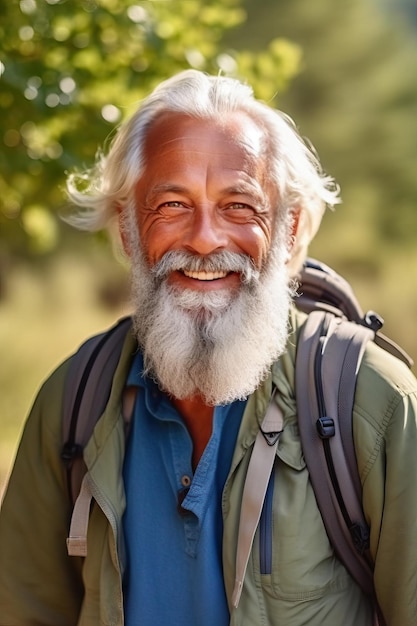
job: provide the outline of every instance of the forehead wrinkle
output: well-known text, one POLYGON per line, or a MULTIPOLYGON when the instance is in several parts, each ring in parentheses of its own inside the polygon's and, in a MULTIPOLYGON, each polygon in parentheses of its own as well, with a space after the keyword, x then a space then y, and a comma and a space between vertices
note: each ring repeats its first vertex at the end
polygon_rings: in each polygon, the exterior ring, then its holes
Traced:
MULTIPOLYGON (((265 149, 265 139, 263 131, 260 131, 258 138, 253 136, 248 140, 243 130, 236 131, 232 131, 216 121, 212 124, 213 132, 219 131, 231 146, 241 148, 246 155, 247 159, 253 158, 257 159, 261 157, 265 149)), ((201 151, 197 146, 190 148, 186 146, 176 146, 170 150, 170 144, 192 142, 196 143, 196 137, 188 134, 181 134, 169 138, 159 137, 159 147, 162 149, 167 148, 167 152, 190 151, 198 154, 203 153, 207 153, 215 155, 225 154, 223 149, 217 150, 213 147, 210 151, 205 150, 201 151)))
MULTIPOLYGON (((176 134, 170 138, 164 137, 165 132, 159 139, 158 143, 160 148, 168 147, 172 144, 179 143, 187 143, 189 142, 196 143, 196 135, 186 133, 180 134, 176 134)), ((245 141, 245 138, 236 136, 230 133, 221 132, 220 135, 227 139, 231 145, 240 146, 251 152, 255 152, 249 141, 245 141)), ((175 150, 181 149, 188 150, 191 148, 187 147, 175 147, 175 150)), ((213 128, 213 133, 215 133, 218 129, 216 124, 213 128)), ((198 152, 198 145, 192 151, 198 152)))
MULTIPOLYGON (((168 142, 159 146, 160 152, 165 155, 173 153, 183 153, 193 155, 203 155, 218 156, 227 158, 234 155, 223 148, 217 148, 214 146, 209 149, 202 149, 197 146, 175 145, 168 146, 168 142)), ((238 143, 236 146, 242 148, 242 159, 248 162, 252 160, 256 160, 262 156, 262 155, 252 148, 247 144, 238 143)), ((176 139, 169 141, 169 143, 176 144, 176 139)), ((193 141, 190 137, 190 142, 193 141)), ((231 146, 232 142, 230 142, 231 146)))

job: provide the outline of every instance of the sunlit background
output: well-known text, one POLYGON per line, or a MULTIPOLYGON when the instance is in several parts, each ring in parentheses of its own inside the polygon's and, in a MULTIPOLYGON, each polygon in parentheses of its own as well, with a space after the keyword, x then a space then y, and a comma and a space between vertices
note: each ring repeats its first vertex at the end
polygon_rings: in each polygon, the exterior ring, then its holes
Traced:
POLYGON ((0 346, 0 488, 5 483, 26 415, 39 385, 49 372, 87 336, 107 326, 128 309, 126 270, 115 258, 106 235, 92 236, 73 232, 58 217, 68 210, 64 194, 65 172, 92 165, 98 147, 105 147, 118 124, 159 81, 186 67, 236 76, 251 83, 257 96, 289 113, 316 147, 324 167, 341 185, 344 204, 328 216, 310 252, 336 269, 352 282, 365 309, 374 308, 386 318, 386 332, 415 356, 417 348, 414 326, 417 315, 417 252, 415 243, 417 230, 417 6, 412 0, 313 0, 155 0, 144 2, 124 0, 82 0, 76 3, 64 0, 11 0, 0 5, 0 346))

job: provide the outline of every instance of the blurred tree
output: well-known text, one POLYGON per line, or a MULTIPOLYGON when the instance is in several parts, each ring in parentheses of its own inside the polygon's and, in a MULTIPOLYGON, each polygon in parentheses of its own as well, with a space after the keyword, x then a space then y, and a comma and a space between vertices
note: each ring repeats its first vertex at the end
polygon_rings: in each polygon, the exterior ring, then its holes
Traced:
POLYGON ((186 67, 193 67, 216 73, 220 71, 247 79, 262 97, 269 99, 282 92, 299 67, 300 51, 298 47, 282 39, 271 41, 268 48, 256 53, 242 51, 237 53, 223 51, 219 43, 225 30, 234 27, 246 18, 240 0, 176 0, 158 1, 112 0, 85 0, 75 3, 64 0, 12 0, 0 6, 0 143, 0 257, 53 250, 59 237, 60 227, 57 212, 64 204, 64 171, 91 164, 96 150, 135 104, 161 80, 186 67))
POLYGON ((402 247, 415 248, 415 234, 417 230, 417 179, 415 171, 417 160, 417 84, 414 78, 416 74, 417 44, 414 30, 401 19, 386 12, 378 0, 353 0, 337 4, 330 0, 245 0, 249 19, 237 29, 225 36, 229 45, 238 47, 240 41, 249 42, 254 50, 262 46, 262 42, 277 33, 288 38, 303 47, 303 70, 291 84, 291 88, 280 98, 279 105, 295 118, 303 133, 309 137, 317 148, 325 167, 341 184, 345 209, 338 210, 335 219, 328 217, 319 233, 318 242, 322 242, 321 250, 333 263, 335 259, 357 263, 363 273, 365 266, 377 266, 389 245, 393 251, 402 247), (339 226, 336 237, 336 222, 339 226))
POLYGON ((411 19, 414 23, 414 28, 417 28, 417 5, 415 0, 374 0, 379 3, 388 10, 391 12, 391 16, 398 17, 398 13, 401 12, 405 15, 406 19, 411 19))

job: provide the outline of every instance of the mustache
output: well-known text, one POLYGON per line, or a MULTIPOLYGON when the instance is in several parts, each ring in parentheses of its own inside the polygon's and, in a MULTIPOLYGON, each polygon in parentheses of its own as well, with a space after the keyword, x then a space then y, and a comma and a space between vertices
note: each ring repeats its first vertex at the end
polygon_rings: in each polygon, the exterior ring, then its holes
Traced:
POLYGON ((173 271, 199 271, 214 272, 218 271, 233 272, 240 273, 242 284, 248 284, 259 279, 260 272, 255 266, 253 260, 248 255, 226 251, 222 251, 204 256, 195 255, 188 252, 175 250, 165 253, 163 256, 151 269, 151 273, 156 279, 161 281, 168 277, 173 271))

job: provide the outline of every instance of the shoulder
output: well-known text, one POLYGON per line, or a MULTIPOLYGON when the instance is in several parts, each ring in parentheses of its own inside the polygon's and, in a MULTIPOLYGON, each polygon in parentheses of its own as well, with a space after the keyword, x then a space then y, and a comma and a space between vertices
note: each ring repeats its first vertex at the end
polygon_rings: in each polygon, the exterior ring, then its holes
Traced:
POLYGON ((417 381, 411 370, 401 361, 369 341, 358 375, 353 414, 353 428, 359 471, 363 481, 369 476, 373 468, 378 468, 382 476, 386 471, 387 455, 395 462, 408 462, 404 456, 417 458, 417 450, 415 442, 417 441, 417 381))
MULTIPOLYGON (((369 403, 379 408, 388 401, 395 402, 406 396, 415 394, 417 390, 417 381, 412 371, 399 359, 395 357, 372 341, 369 341, 366 348, 358 373, 356 396, 356 403, 365 406, 369 403)), ((309 316, 293 308, 290 320, 291 335, 288 348, 290 352, 294 352, 294 346, 298 346, 301 332, 309 316)))
POLYGON ((417 393, 417 381, 411 370, 401 361, 370 341, 367 346, 358 374, 355 404, 357 408, 375 418, 381 412, 386 416, 393 412, 397 405, 410 398, 414 401, 417 393))
MULTIPOLYGON (((118 324, 109 330, 88 338, 65 360, 52 372, 42 384, 36 397, 29 421, 41 422, 45 428, 54 433, 56 437, 60 439, 62 435, 62 419, 65 391, 68 380, 72 381, 75 393, 83 377, 91 372, 91 359, 96 358, 99 351, 100 339, 111 336, 113 330, 118 328, 122 331, 110 349, 116 348, 117 356, 114 362, 114 369, 119 375, 119 386, 123 386, 126 378, 131 357, 136 348, 136 344, 128 325, 118 324)), ((101 369, 105 369, 110 360, 108 350, 102 357, 101 369)))
MULTIPOLYGON (((395 422, 400 430, 402 423, 408 419, 415 426, 417 410, 417 381, 413 373, 405 364, 372 341, 369 340, 357 376, 353 415, 353 424, 356 441, 364 442, 366 431, 374 443, 377 437, 384 437, 395 422)), ((297 354, 299 351, 300 333, 306 322, 308 316, 296 312, 292 316, 291 321, 293 342, 297 345, 297 354)))
POLYGON ((41 385, 36 397, 25 428, 26 430, 35 429, 46 434, 52 435, 54 440, 59 440, 61 436, 61 422, 63 395, 63 391, 66 377, 70 361, 69 357, 57 367, 46 379, 41 385))

